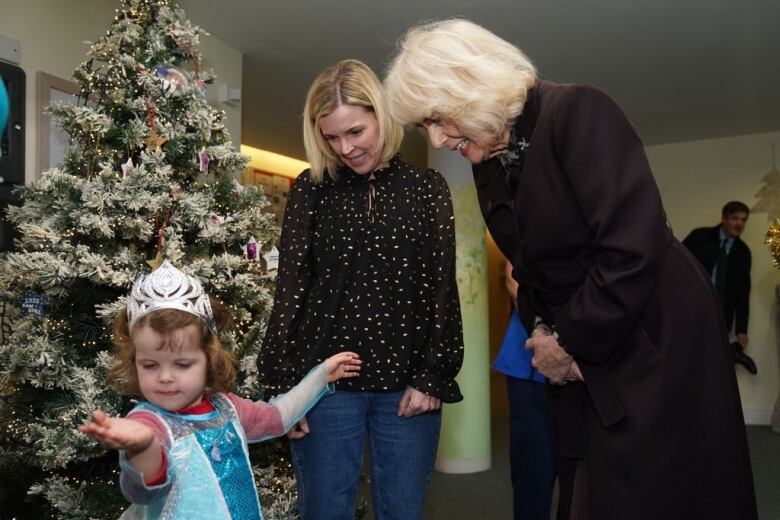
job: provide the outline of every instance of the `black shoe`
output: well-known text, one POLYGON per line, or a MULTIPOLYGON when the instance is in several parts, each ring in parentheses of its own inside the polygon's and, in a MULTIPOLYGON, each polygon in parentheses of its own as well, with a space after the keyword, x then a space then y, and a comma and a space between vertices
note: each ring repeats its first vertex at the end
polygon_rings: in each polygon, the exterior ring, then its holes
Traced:
POLYGON ((753 359, 749 356, 745 354, 739 342, 732 342, 731 345, 734 357, 734 362, 743 366, 750 373, 754 375, 757 374, 757 368, 755 363, 753 359))

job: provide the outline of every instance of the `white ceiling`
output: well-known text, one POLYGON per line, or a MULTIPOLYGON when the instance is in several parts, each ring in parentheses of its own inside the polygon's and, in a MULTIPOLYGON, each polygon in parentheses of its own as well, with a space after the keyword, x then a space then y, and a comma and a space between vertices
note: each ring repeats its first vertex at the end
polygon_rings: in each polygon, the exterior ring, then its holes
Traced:
MULTIPOLYGON (((469 18, 521 47, 538 67, 543 78, 565 82, 587 82, 599 86, 616 98, 638 129, 646 145, 780 130, 780 0, 299 0, 179 0, 191 20, 244 54, 242 143, 304 159, 299 118, 309 84, 321 69, 346 57, 362 59, 382 73, 396 40, 409 26, 419 21, 457 16, 469 18)), ((414 134, 409 144, 418 152, 425 144, 414 134)))

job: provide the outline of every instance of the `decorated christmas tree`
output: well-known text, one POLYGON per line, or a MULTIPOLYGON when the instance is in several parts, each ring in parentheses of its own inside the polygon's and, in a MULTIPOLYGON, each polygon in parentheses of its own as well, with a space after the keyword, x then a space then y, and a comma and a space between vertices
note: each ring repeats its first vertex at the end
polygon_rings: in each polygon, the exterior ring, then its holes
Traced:
MULTIPOLYGON (((48 113, 72 138, 64 163, 43 173, 40 180, 20 190, 21 206, 9 208, 7 216, 20 234, 14 251, 0 258, 0 297, 4 303, 0 372, 0 518, 116 518, 127 505, 117 489, 117 452, 110 452, 75 431, 98 408, 112 415, 125 415, 133 403, 106 386, 106 371, 113 361, 111 324, 136 276, 166 259, 202 281, 207 291, 230 307, 236 325, 221 338, 224 345, 234 351, 241 365, 237 393, 246 398, 261 398, 255 363, 272 301, 273 266, 262 256, 271 249, 278 232, 262 192, 236 182, 245 161, 232 144, 224 123, 224 114, 206 104, 204 91, 214 76, 200 68, 199 39, 203 31, 189 23, 180 9, 164 0, 123 0, 106 35, 93 43, 74 75, 82 90, 77 106, 51 106, 48 113)), ((255 446, 252 457, 266 519, 289 518, 295 515, 294 483, 283 443, 255 446)))

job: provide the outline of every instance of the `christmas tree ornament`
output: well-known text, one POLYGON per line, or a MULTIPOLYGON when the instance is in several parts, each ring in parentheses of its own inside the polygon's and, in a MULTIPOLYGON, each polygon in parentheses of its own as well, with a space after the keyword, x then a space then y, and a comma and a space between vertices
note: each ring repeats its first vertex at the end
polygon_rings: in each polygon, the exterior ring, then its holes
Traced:
POLYGON ((172 34, 175 40, 180 47, 191 59, 193 67, 192 82, 195 86, 200 97, 204 100, 206 99, 206 85, 200 76, 200 56, 198 51, 182 33, 183 28, 174 23, 171 27, 172 34))
POLYGON ((207 152, 205 146, 203 146, 198 154, 200 171, 207 173, 209 165, 209 157, 207 152))
POLYGON ((155 130, 146 140, 145 143, 146 148, 151 151, 154 151, 161 148, 167 141, 167 138, 157 135, 155 130))
MULTIPOLYGON (((147 260, 146 263, 155 271, 163 262, 162 252, 165 240, 165 236, 170 219, 173 209, 172 204, 168 209, 161 225, 157 233, 157 239, 155 251, 156 251, 156 256, 151 260, 147 260)), ((155 215, 155 226, 157 222, 157 215, 155 215)))
POLYGON ((50 302, 49 298, 34 291, 29 291, 16 301, 20 309, 22 316, 25 316, 31 314, 42 317, 46 314, 46 307, 50 302))
POLYGON ((166 138, 158 135, 157 130, 157 109, 155 104, 152 100, 147 100, 147 119, 151 132, 150 136, 146 139, 145 144, 146 148, 151 151, 154 151, 160 148, 167 140, 166 138))
POLYGON ((244 244, 243 248, 245 252, 245 258, 251 262, 258 261, 258 244, 254 237, 251 237, 248 242, 244 244))
POLYGON ((177 96, 183 95, 191 86, 190 78, 186 72, 174 66, 167 65, 155 67, 154 71, 155 75, 160 78, 163 92, 168 95, 177 96))
POLYGON ((121 165, 121 167, 123 174, 123 180, 127 179, 130 176, 134 173, 134 166, 133 161, 131 156, 126 162, 121 165))
POLYGON ((266 263, 266 269, 269 271, 277 270, 279 262, 279 252, 275 244, 270 250, 263 255, 264 259, 266 263))

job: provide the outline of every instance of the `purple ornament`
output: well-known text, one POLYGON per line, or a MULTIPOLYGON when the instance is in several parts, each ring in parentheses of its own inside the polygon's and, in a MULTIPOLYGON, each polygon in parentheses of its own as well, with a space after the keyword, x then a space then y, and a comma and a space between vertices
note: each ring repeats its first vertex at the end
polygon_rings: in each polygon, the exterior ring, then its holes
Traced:
POLYGON ((246 257, 247 260, 252 261, 257 261, 258 257, 258 245, 253 236, 244 246, 246 257))
POLYGON ((198 154, 199 160, 200 171, 204 172, 208 172, 209 162, 209 158, 204 146, 198 154))

